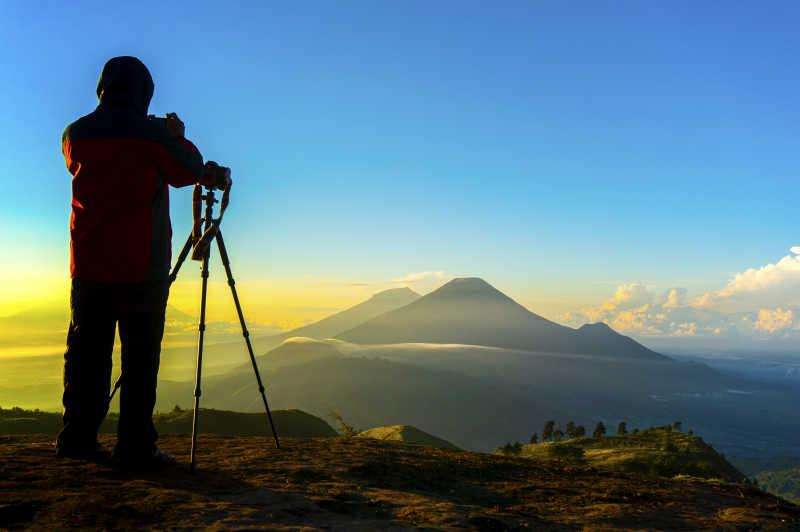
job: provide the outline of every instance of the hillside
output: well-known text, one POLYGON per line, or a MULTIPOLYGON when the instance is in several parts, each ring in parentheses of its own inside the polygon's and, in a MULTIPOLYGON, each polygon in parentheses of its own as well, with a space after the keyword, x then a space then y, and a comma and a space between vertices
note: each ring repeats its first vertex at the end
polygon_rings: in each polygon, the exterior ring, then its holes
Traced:
POLYGON ((356 437, 377 439, 377 440, 397 442, 444 449, 458 450, 458 447, 447 441, 409 425, 393 425, 391 426, 376 427, 358 433, 356 437))
MULTIPOLYGON (((202 433, 239 436, 272 436, 265 413, 246 413, 205 409, 201 409, 200 413, 202 433)), ((0 408, 0 435, 23 434, 56 434, 61 430, 62 424, 61 414, 48 412, 22 410, 17 408, 7 409, 0 408)), ((322 419, 299 410, 272 410, 272 416, 280 436, 301 438, 308 437, 328 437, 337 435, 336 431, 322 419)), ((159 434, 185 434, 191 432, 192 410, 174 410, 168 413, 159 413, 154 416, 154 423, 159 434)), ((111 412, 106 418, 100 429, 100 433, 115 433, 119 414, 111 412)))
POLYGON ((765 471, 757 474, 755 478, 759 486, 764 490, 796 503, 800 503, 800 466, 791 468, 773 471, 765 471))
MULTIPOLYGON (((510 530, 655 529, 796 530, 800 525, 800 508, 749 486, 691 478, 669 479, 614 472, 602 472, 590 467, 536 462, 528 459, 452 451, 378 441, 369 438, 286 440, 281 451, 264 445, 261 438, 226 438, 204 435, 199 442, 199 472, 194 476, 180 468, 166 473, 122 474, 103 464, 53 459, 50 437, 8 436, 0 438, 0 526, 59 530, 67 528, 100 529, 317 529, 358 530, 423 528, 438 529, 510 530)), ((165 436, 161 447, 183 458, 189 442, 187 437, 165 436)))
POLYGON ((359 344, 429 343, 482 345, 534 351, 597 355, 624 359, 667 360, 664 356, 650 350, 627 337, 620 335, 602 323, 575 329, 559 325, 531 312, 480 278, 458 278, 409 304, 376 317, 352 329, 339 334, 336 338, 359 344))
POLYGON ((710 479, 720 479, 732 482, 742 482, 747 478, 700 437, 664 428, 652 428, 638 433, 619 436, 607 436, 599 438, 577 438, 559 441, 523 445, 519 455, 541 461, 558 460, 570 462, 583 462, 599 469, 665 476, 687 475, 710 479))
MULTIPOLYGON (((326 416, 331 410, 339 411, 349 422, 358 427, 371 427, 406 423, 435 434, 461 447, 477 450, 489 450, 505 440, 517 438, 532 419, 542 419, 549 415, 560 415, 560 410, 540 399, 526 397, 495 379, 478 378, 454 371, 429 368, 377 358, 344 356, 340 354, 308 360, 291 366, 282 363, 274 371, 265 363, 264 378, 270 403, 276 408, 297 408, 326 416)), ((262 407, 251 368, 243 368, 240 372, 208 379, 203 390, 203 404, 210 407, 258 413, 262 407)), ((159 387, 159 404, 166 408, 177 403, 186 404, 191 398, 191 383, 162 383, 159 387)))
MULTIPOLYGON (((297 408, 324 416, 335 409, 358 428, 406 423, 432 433, 463 448, 488 451, 509 440, 527 441, 533 427, 540 427, 546 419, 567 412, 584 424, 596 417, 611 419, 635 416, 640 425, 655 425, 682 418, 717 444, 722 432, 705 420, 724 422, 722 429, 741 426, 746 436, 764 417, 755 401, 758 396, 726 393, 729 388, 742 388, 738 383, 698 364, 523 351, 493 347, 445 344, 356 345, 337 340, 318 340, 293 338, 258 359, 271 403, 277 408, 297 408)), ((204 384, 203 406, 230 410, 259 412, 261 405, 251 368, 247 365, 225 375, 209 377, 204 384)), ((159 408, 166 410, 177 404, 191 404, 192 382, 159 384, 159 408)))

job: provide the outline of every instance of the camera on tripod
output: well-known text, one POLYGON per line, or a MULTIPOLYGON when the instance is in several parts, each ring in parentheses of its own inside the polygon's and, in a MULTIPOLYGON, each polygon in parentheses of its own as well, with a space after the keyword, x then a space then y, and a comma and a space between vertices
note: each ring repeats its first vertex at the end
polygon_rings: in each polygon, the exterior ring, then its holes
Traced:
POLYGON ((225 191, 229 189, 231 185, 231 169, 220 165, 213 161, 207 161, 204 166, 203 183, 208 188, 225 191))

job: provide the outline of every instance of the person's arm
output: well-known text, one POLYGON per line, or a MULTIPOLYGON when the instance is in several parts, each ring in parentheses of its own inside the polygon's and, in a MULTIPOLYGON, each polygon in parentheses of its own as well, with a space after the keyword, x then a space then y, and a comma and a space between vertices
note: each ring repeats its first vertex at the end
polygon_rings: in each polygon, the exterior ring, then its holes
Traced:
POLYGON ((61 148, 63 157, 67 168, 71 175, 75 175, 79 166, 72 159, 71 148, 71 144, 69 141, 69 130, 70 126, 68 126, 62 134, 61 141, 61 148))
POLYGON ((158 146, 159 154, 158 160, 162 174, 169 185, 176 187, 183 187, 197 183, 206 184, 207 178, 201 153, 193 143, 184 137, 185 126, 175 113, 167 114, 166 128, 159 125, 154 132, 158 146))

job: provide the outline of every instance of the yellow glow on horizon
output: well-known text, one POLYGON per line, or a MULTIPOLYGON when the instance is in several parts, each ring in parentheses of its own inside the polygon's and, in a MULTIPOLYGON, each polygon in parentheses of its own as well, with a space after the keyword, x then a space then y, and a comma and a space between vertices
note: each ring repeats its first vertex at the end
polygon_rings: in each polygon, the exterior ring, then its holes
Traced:
MULTIPOLYGON (((328 283, 317 280, 289 279, 272 281, 260 280, 237 282, 236 286, 246 320, 250 323, 268 324, 284 329, 291 329, 320 319, 363 301, 379 288, 370 290, 338 283, 328 283)), ((230 291, 226 281, 217 279, 209 281, 207 311, 207 320, 212 321, 236 321, 237 317, 230 291)), ((170 296, 170 305, 187 314, 194 316, 199 312, 201 288, 201 280, 179 281, 172 288, 170 296)))
MULTIPOLYGON (((367 284, 314 277, 258 279, 239 280, 236 285, 247 322, 252 326, 267 326, 287 330, 313 322, 367 300, 371 295, 382 290, 399 286, 392 282, 367 284)), ((26 271, 19 268, 0 268, 0 274, 7 271, 5 286, 0 292, 0 318, 25 311, 62 311, 68 314, 70 281, 67 275, 43 268, 26 271)), ((207 322, 236 322, 237 318, 230 291, 222 271, 212 271, 208 293, 207 322)), ((199 314, 201 283, 198 272, 187 268, 171 289, 169 305, 195 319, 199 314)), ((564 310, 577 308, 581 302, 575 293, 567 300, 544 299, 540 292, 538 300, 518 299, 527 308, 557 322, 564 310)), ((422 289, 411 286, 422 294, 433 287, 422 289)), ((0 331, 1 340, 11 331, 0 331)))
MULTIPOLYGON (((247 323, 274 326, 283 329, 289 329, 314 321, 361 302, 385 286, 362 287, 346 283, 314 279, 238 280, 236 285, 247 323)), ((62 310, 67 314, 69 306, 70 279, 66 274, 60 275, 47 271, 19 271, 7 272, 5 285, 0 292, 0 317, 10 316, 25 311, 62 310)), ((219 278, 212 276, 208 289, 207 320, 236 322, 237 318, 229 287, 223 276, 219 278)), ((169 305, 193 317, 198 317, 200 302, 201 283, 198 275, 196 279, 186 279, 180 278, 171 289, 169 305)))
POLYGON ((45 306, 54 306, 62 302, 68 308, 70 281, 68 275, 53 275, 48 272, 43 272, 32 270, 23 274, 18 272, 13 275, 4 276, 3 287, 0 291, 0 317, 4 317, 35 308, 45 306))

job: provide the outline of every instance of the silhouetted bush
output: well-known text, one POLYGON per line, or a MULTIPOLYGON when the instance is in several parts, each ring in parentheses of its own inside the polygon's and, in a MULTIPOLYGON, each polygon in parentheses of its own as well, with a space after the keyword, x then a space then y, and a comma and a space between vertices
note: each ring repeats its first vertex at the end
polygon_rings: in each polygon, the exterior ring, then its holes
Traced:
POLYGON ((555 421, 549 419, 545 424, 542 435, 542 441, 546 441, 552 439, 555 426, 555 421))
POLYGON ((339 429, 340 434, 346 437, 352 437, 361 432, 351 425, 347 423, 338 411, 334 410, 330 412, 331 417, 333 417, 336 422, 339 429))
POLYGON ((606 434, 606 430, 605 426, 602 421, 598 422, 594 430, 593 435, 594 438, 601 438, 606 434))

